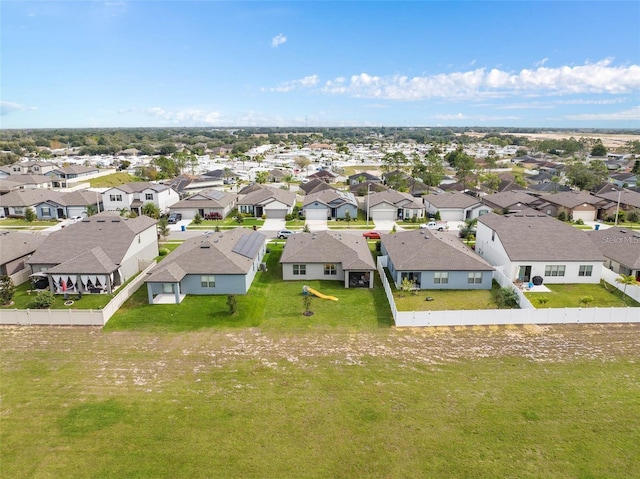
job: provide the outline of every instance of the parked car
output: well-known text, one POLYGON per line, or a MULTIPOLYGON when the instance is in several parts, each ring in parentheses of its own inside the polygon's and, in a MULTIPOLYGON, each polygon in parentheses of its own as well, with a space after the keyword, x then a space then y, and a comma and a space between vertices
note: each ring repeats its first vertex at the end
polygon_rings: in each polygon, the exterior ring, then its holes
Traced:
POLYGON ((178 213, 173 213, 169 216, 168 221, 169 224, 174 224, 182 220, 182 214, 178 213))
POLYGON ((375 231, 371 231, 363 233, 363 237, 367 238, 368 239, 380 239, 381 237, 379 232, 375 231))
POLYGON ((446 221, 429 221, 431 222, 419 224, 421 225, 418 226, 422 229, 428 229, 440 231, 444 231, 449 229, 449 227, 446 221))
POLYGON ((69 220, 70 223, 74 223, 82 221, 83 217, 84 216, 73 216, 69 218, 70 222, 69 220))
POLYGON ((294 234, 295 234, 295 232, 291 230, 285 229, 278 231, 277 236, 278 239, 285 239, 294 234))

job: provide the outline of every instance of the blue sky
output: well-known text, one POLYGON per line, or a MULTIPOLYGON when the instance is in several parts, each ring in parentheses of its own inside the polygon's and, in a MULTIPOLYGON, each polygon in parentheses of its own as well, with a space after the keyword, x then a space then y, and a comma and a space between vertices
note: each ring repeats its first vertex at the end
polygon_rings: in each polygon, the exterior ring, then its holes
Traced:
POLYGON ((1 128, 197 126, 492 126, 592 128, 640 128, 640 2, 466 1, 431 2, 373 1, 244 2, 130 0, 46 2, 1 1, 1 128))

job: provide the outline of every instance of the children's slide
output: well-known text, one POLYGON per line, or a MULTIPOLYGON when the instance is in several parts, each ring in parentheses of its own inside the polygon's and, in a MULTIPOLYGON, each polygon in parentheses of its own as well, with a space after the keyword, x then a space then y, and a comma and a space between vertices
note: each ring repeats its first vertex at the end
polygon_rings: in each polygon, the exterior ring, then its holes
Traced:
POLYGON ((307 286, 306 286, 302 289, 304 290, 310 294, 314 295, 322 299, 326 299, 334 301, 338 301, 338 298, 334 296, 326 295, 314 289, 307 286))

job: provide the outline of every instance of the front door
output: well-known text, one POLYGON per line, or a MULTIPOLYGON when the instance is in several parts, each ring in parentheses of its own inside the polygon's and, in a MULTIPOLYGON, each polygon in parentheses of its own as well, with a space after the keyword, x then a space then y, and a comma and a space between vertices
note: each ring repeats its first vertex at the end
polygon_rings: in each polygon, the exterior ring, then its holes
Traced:
POLYGON ((57 217, 60 218, 64 218, 65 214, 64 213, 64 209, 62 208, 58 208, 57 211, 57 217))
POLYGON ((529 282, 531 277, 531 266, 520 266, 519 269, 518 275, 518 279, 523 282, 529 282))

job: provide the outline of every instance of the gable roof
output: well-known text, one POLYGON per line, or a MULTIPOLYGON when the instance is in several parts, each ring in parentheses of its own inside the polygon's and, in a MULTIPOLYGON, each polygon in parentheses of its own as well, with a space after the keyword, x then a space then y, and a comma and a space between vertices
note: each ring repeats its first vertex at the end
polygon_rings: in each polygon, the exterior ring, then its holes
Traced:
POLYGON ((346 193, 333 189, 327 189, 306 195, 304 199, 303 206, 306 206, 311 203, 315 202, 319 202, 328 206, 337 207, 345 204, 349 204, 357 207, 357 202, 354 195, 351 193, 346 193))
POLYGON ((26 190, 14 190, 4 195, 0 196, 0 206, 6 207, 13 206, 24 207, 31 206, 50 201, 62 204, 62 198, 65 194, 58 191, 45 189, 28 189, 26 190))
POLYGON ((415 230, 381 235, 381 241, 391 260, 396 270, 427 271, 493 271, 493 267, 463 244, 457 237, 448 233, 438 234, 425 229, 415 230))
POLYGON ((478 217, 478 223, 485 225, 496 233, 508 256, 513 261, 602 261, 603 257, 584 232, 570 225, 532 209, 526 209, 520 213, 501 215, 491 213, 478 217))
POLYGON ((423 197, 424 201, 429 203, 438 209, 443 208, 469 208, 481 204, 481 201, 477 198, 464 193, 454 192, 449 193, 439 194, 428 194, 423 197))
POLYGON ((562 192, 546 194, 540 196, 540 200, 546 201, 546 202, 572 209, 582 204, 587 204, 592 206, 599 201, 597 198, 590 194, 582 191, 568 191, 566 192, 562 192))
POLYGON ((251 270, 254 261, 266 241, 266 237, 262 233, 249 230, 245 228, 237 228, 221 233, 214 233, 188 239, 148 272, 147 282, 171 282, 178 281, 188 274, 232 275, 246 274, 251 270))
POLYGON ((510 190, 502 192, 488 195, 482 197, 482 202, 486 204, 489 203, 497 206, 501 208, 505 208, 520 203, 523 207, 536 200, 536 197, 523 190, 510 190))
POLYGON ((44 242, 45 237, 39 235, 14 231, 0 231, 0 264, 4 264, 32 253, 44 242))
POLYGON ((374 207, 379 204, 386 203, 399 207, 411 209, 424 209, 424 204, 408 193, 399 192, 391 189, 369 194, 369 203, 370 207, 374 207))
POLYGON ((306 195, 327 189, 337 190, 335 187, 320 179, 314 179, 306 183, 304 183, 299 186, 299 189, 303 191, 306 195))
POLYGON ((170 206, 171 209, 188 208, 224 208, 236 201, 237 195, 232 193, 212 189, 201 191, 170 206))
POLYGON ((163 184, 156 184, 148 182, 132 182, 113 187, 105 191, 105 194, 112 190, 116 189, 130 194, 133 193, 139 193, 145 190, 149 189, 154 191, 159 192, 167 190, 171 188, 169 185, 163 184))
MULTIPOLYGON (((620 191, 620 204, 630 206, 636 208, 640 208, 640 193, 626 188, 620 191)), ((596 197, 608 200, 617 204, 618 198, 618 192, 616 189, 612 189, 607 192, 598 193, 596 197)))
POLYGON ((621 227, 614 227, 601 230, 592 230, 587 232, 588 237, 592 240, 594 244, 604 256, 634 270, 640 270, 640 231, 636 231, 621 227))
POLYGON ((243 196, 238 199, 238 204, 249 205, 263 205, 275 200, 280 202, 288 206, 293 206, 295 203, 296 196, 295 192, 278 188, 273 188, 260 185, 261 187, 243 196))
POLYGON ((343 270, 373 270, 376 266, 368 246, 366 239, 361 236, 333 231, 326 230, 313 233, 302 233, 289 236, 279 263, 341 263, 343 270))
POLYGON ((144 215, 134 218, 124 219, 114 212, 102 212, 49 234, 42 245, 27 262, 31 264, 60 264, 73 259, 98 246, 115 265, 120 264, 136 236, 149 228, 154 227, 157 221, 144 215))

